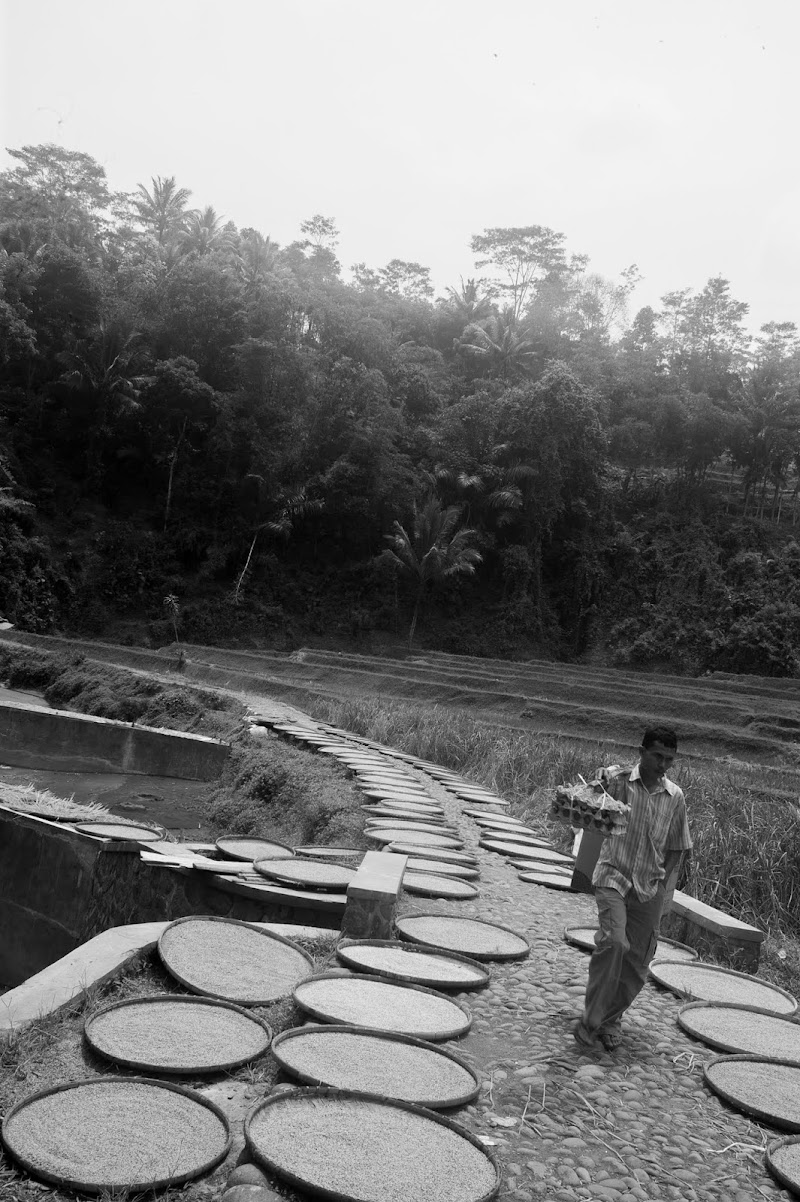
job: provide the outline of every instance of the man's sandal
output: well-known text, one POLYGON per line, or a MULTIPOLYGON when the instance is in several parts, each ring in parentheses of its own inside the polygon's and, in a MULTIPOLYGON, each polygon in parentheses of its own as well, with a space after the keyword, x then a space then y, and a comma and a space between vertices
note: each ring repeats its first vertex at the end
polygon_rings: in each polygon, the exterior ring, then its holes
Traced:
POLYGON ((595 1034, 586 1027, 580 1018, 574 1026, 572 1031, 574 1039, 579 1046, 585 1050, 594 1051, 599 1050, 598 1040, 595 1034))
POLYGON ((607 1031, 599 1032, 599 1039, 606 1051, 611 1052, 617 1050, 623 1041, 623 1035, 620 1029, 616 1028, 607 1031))

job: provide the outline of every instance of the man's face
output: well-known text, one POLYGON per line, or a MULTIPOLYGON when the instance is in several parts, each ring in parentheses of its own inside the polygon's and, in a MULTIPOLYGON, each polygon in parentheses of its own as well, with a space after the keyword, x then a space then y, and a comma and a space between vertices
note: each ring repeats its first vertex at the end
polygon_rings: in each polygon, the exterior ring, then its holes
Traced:
POLYGON ((657 740, 648 748, 640 747, 640 771, 644 770, 648 776, 651 772, 659 779, 663 777, 674 761, 676 754, 675 749, 667 747, 657 740))

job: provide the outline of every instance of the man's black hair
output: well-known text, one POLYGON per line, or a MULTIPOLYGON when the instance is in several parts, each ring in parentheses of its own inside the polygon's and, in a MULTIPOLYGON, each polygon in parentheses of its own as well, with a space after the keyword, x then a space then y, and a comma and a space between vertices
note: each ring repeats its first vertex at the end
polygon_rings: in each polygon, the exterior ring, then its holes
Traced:
POLYGON ((664 726, 656 726, 648 729, 644 732, 641 745, 645 749, 650 748, 655 742, 659 742, 665 747, 676 751, 678 745, 676 732, 671 728, 664 726))

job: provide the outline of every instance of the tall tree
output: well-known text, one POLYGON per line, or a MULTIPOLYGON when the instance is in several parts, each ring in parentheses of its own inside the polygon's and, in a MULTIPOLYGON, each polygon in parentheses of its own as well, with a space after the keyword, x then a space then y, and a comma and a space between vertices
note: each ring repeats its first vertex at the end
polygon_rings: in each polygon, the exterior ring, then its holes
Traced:
POLYGON ((489 228, 471 238, 471 248, 476 258, 476 268, 491 268, 491 273, 483 282, 489 296, 506 298, 514 320, 519 320, 531 298, 536 282, 567 267, 564 246, 565 236, 546 227, 533 225, 527 227, 489 228))
POLYGON ((449 577, 474 574, 476 565, 481 562, 482 556, 474 545, 475 531, 468 528, 458 528, 462 512, 456 505, 443 509, 436 494, 430 494, 419 508, 415 509, 412 535, 396 520, 391 534, 385 536, 390 545, 383 556, 400 570, 410 575, 416 584, 415 600, 408 640, 409 650, 412 646, 420 610, 427 590, 449 577))
POLYGON ((192 192, 188 189, 177 187, 175 177, 162 178, 158 176, 152 178, 150 192, 143 184, 139 184, 133 203, 143 225, 151 231, 159 245, 163 246, 176 241, 186 228, 187 214, 186 207, 192 192))

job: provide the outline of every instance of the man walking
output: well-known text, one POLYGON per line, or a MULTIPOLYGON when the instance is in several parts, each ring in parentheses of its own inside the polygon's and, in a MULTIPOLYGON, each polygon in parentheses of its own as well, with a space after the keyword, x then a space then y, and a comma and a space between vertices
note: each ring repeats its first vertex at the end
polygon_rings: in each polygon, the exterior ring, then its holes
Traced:
POLYGON ((668 882, 677 873, 683 853, 691 849, 684 794, 666 775, 677 753, 677 736, 671 728, 656 727, 645 730, 637 766, 607 779, 607 792, 632 807, 626 830, 605 838, 592 878, 598 910, 599 928, 590 962, 584 1012, 573 1030, 575 1040, 583 1049, 615 1051, 622 1039, 621 1019, 645 983, 648 966, 654 954, 668 882))

